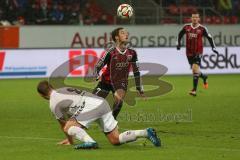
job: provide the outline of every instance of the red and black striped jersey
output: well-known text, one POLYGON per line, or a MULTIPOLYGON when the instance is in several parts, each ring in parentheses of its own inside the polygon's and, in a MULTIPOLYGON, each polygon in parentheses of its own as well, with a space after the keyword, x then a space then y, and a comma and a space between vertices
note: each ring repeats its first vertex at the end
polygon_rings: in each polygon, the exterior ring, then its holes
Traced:
POLYGON ((204 26, 200 24, 195 27, 194 28, 192 24, 186 24, 181 30, 179 33, 178 38, 177 45, 180 46, 180 42, 183 35, 186 34, 186 52, 187 56, 193 56, 198 55, 203 53, 203 37, 206 37, 209 41, 213 49, 214 47, 215 49, 215 45, 213 41, 212 37, 208 32, 207 28, 204 26))
POLYGON ((138 90, 143 93, 143 88, 141 82, 139 67, 137 63, 138 59, 136 51, 130 48, 125 49, 124 51, 120 51, 118 48, 114 47, 110 49, 104 54, 104 55, 98 62, 95 67, 95 74, 99 74, 100 70, 104 67, 103 66, 107 65, 106 69, 103 72, 101 77, 101 81, 105 83, 111 84, 122 83, 128 83, 128 77, 132 66, 132 70, 134 74, 136 85, 137 90, 138 90))

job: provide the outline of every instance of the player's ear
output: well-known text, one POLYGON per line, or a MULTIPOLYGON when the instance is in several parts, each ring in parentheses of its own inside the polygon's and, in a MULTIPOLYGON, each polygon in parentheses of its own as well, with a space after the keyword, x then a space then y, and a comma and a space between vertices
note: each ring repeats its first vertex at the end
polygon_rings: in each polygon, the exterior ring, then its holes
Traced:
POLYGON ((119 40, 119 36, 115 36, 115 39, 116 41, 119 40))

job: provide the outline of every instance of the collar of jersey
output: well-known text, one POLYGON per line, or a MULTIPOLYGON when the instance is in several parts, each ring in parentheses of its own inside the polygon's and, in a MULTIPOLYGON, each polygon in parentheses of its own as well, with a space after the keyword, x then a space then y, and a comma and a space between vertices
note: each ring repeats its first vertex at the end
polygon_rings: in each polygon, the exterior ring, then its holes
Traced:
POLYGON ((123 52, 121 51, 120 50, 117 46, 116 48, 117 50, 120 54, 124 55, 126 53, 127 49, 126 48, 123 52))
POLYGON ((194 28, 192 23, 191 22, 191 26, 194 30, 195 29, 197 28, 201 25, 199 24, 195 27, 194 28))

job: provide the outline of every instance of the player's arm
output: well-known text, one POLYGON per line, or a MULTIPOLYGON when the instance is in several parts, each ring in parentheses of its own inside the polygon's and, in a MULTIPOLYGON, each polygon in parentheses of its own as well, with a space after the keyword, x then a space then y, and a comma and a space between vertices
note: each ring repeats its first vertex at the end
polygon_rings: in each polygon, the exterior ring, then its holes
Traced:
POLYGON ((184 35, 186 32, 184 28, 185 27, 183 27, 178 34, 177 40, 176 44, 177 42, 177 50, 180 50, 181 46, 181 40, 184 35))
POLYGON ((142 96, 144 95, 143 84, 142 86, 142 81, 139 69, 137 54, 135 54, 135 56, 133 58, 132 63, 132 67, 135 80, 136 90, 138 90, 139 94, 142 96))
POLYGON ((63 131, 66 136, 67 138, 57 144, 65 145, 69 145, 74 143, 73 139, 74 138, 70 136, 65 132, 64 132, 64 128, 66 124, 66 119, 63 117, 65 117, 63 112, 62 111, 64 106, 57 106, 59 107, 54 106, 56 107, 51 107, 49 108, 53 108, 55 109, 51 109, 53 114, 55 115, 55 117, 59 123, 60 125, 61 130, 63 131))
POLYGON ((103 57, 101 57, 97 63, 94 68, 94 75, 97 79, 99 77, 99 73, 104 66, 110 61, 110 51, 106 51, 103 57))
POLYGON ((216 47, 215 44, 211 35, 208 31, 206 27, 205 29, 204 27, 203 36, 207 38, 212 48, 212 51, 218 55, 219 54, 217 50, 216 51, 216 47))
POLYGON ((65 134, 67 138, 68 139, 65 139, 62 141, 57 144, 68 145, 69 145, 74 143, 73 138, 73 137, 64 132, 64 126, 65 128, 66 121, 61 118, 59 119, 57 119, 59 123, 62 130, 65 134))
POLYGON ((132 64, 134 77, 135 79, 136 88, 139 92, 140 93, 144 93, 144 90, 143 89, 141 77, 138 65, 135 61, 135 63, 133 62, 132 64))

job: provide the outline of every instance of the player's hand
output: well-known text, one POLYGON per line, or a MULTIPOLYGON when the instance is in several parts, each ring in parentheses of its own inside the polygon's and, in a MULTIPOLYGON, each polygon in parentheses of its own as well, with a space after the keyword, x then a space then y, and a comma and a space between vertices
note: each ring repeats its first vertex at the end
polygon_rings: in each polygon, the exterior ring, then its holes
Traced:
POLYGON ((97 82, 100 78, 100 75, 97 75, 95 79, 97 82))
POLYGON ((145 92, 140 92, 142 91, 138 92, 138 94, 145 102, 147 99, 147 98, 144 93, 145 92))
POLYGON ((180 50, 181 48, 178 44, 177 46, 177 50, 180 50))
POLYGON ((219 55, 219 52, 215 49, 217 48, 212 48, 212 50, 215 54, 219 55))
POLYGON ((94 69, 93 76, 94 80, 97 81, 99 80, 100 76, 97 70, 98 69, 94 69))
POLYGON ((65 139, 57 143, 59 145, 71 145, 72 144, 68 139, 68 138, 65 139))

